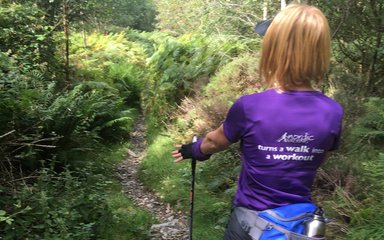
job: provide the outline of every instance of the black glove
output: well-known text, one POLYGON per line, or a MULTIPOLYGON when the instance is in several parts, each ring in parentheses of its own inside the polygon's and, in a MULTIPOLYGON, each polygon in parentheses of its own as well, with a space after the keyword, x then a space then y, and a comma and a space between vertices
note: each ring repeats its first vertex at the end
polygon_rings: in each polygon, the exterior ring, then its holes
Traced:
POLYGON ((179 154, 180 152, 183 158, 184 159, 193 158, 193 154, 192 147, 194 143, 190 143, 188 144, 183 144, 181 148, 179 150, 179 154))
POLYGON ((206 154, 202 153, 200 149, 200 145, 203 140, 203 137, 196 142, 187 144, 183 144, 179 151, 184 159, 192 158, 199 161, 204 161, 209 159, 211 155, 212 154, 206 154))

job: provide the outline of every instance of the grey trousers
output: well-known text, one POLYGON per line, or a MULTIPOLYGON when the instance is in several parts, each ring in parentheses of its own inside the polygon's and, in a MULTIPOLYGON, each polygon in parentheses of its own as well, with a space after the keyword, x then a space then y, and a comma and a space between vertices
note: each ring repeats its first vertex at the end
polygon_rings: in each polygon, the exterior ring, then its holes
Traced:
POLYGON ((226 231, 225 230, 224 240, 252 240, 252 238, 248 234, 249 228, 248 230, 246 225, 242 227, 238 220, 234 211, 232 211, 228 225, 226 231))

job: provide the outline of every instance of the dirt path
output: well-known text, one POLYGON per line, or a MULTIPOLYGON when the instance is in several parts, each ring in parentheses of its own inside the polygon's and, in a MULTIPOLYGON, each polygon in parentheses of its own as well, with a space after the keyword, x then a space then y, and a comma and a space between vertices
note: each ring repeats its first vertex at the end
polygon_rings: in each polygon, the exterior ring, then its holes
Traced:
POLYGON ((122 183, 123 189, 135 203, 138 206, 146 209, 155 216, 159 223, 152 226, 150 230, 151 234, 150 239, 157 240, 181 240, 188 239, 188 222, 186 217, 180 212, 175 211, 167 204, 162 202, 152 193, 146 190, 141 182, 137 179, 137 170, 140 163, 145 155, 146 146, 144 120, 140 115, 131 134, 131 148, 128 152, 127 157, 119 167, 117 173, 122 183))

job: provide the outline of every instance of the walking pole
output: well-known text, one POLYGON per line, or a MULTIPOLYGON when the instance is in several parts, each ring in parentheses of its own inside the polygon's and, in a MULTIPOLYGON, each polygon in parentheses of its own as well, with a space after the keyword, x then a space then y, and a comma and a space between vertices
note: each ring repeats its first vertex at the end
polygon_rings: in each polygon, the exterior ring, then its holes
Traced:
MULTIPOLYGON (((196 160, 197 159, 192 158, 191 163, 192 174, 191 175, 191 180, 190 199, 190 219, 189 240, 192 240, 193 236, 192 237, 193 227, 193 216, 194 198, 194 192, 195 178, 196 160)), ((194 136, 193 135, 192 142, 196 142, 198 137, 194 136)))

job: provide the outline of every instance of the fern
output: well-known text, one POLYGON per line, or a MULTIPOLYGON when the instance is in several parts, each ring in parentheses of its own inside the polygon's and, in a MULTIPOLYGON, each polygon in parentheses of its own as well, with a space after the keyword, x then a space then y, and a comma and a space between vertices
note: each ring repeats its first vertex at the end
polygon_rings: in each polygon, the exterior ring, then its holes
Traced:
POLYGON ((353 152, 351 158, 357 159, 361 166, 358 177, 360 186, 360 189, 364 189, 364 195, 360 197, 360 201, 359 208, 351 213, 352 224, 348 235, 349 239, 381 239, 384 234, 382 226, 384 225, 384 215, 382 210, 384 207, 384 194, 382 190, 384 189, 384 154, 382 151, 384 136, 384 98, 370 98, 365 105, 366 110, 365 115, 359 118, 352 132, 351 140, 359 151, 353 152))
POLYGON ((363 173, 365 177, 369 183, 369 188, 365 190, 368 190, 366 194, 371 197, 376 201, 382 202, 383 205, 384 203, 384 192, 382 191, 384 188, 384 153, 379 153, 378 158, 372 161, 368 161, 363 163, 363 173))
POLYGON ((356 141, 361 141, 367 144, 374 144, 380 146, 384 140, 384 98, 379 98, 370 98, 366 104, 365 103, 366 111, 365 115, 358 120, 357 125, 353 131, 353 135, 356 141))

